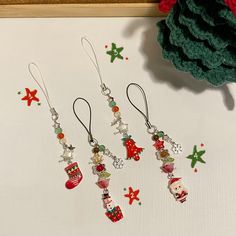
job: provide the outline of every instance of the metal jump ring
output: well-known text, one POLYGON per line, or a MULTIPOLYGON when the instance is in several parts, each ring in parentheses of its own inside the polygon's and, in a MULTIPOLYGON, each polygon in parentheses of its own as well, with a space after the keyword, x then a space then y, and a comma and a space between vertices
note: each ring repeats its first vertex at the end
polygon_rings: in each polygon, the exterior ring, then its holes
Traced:
POLYGON ((90 138, 91 137, 88 138, 89 140, 88 139, 90 146, 95 147, 98 143, 98 142, 94 137, 91 141, 90 138))
POLYGON ((111 90, 109 88, 105 88, 104 90, 103 88, 101 93, 105 96, 107 96, 111 94, 111 90))
POLYGON ((147 128, 147 132, 150 134, 154 134, 157 130, 157 127, 153 125, 151 125, 151 128, 147 128))

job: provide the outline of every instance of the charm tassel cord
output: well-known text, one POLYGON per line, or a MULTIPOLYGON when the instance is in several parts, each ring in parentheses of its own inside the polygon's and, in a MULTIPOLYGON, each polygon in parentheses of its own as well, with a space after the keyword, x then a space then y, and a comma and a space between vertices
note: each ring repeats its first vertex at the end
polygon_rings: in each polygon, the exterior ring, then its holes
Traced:
POLYGON ((69 178, 70 179, 66 181, 65 186, 68 189, 72 189, 79 185, 83 177, 82 172, 81 172, 77 162, 72 162, 74 149, 76 148, 71 145, 68 145, 64 134, 60 124, 58 121, 59 116, 55 109, 51 104, 47 88, 40 70, 38 66, 34 63, 30 63, 29 65, 28 63, 28 69, 30 74, 33 79, 37 84, 42 91, 45 97, 50 110, 51 116, 51 118, 54 124, 53 125, 55 133, 63 149, 63 153, 61 156, 62 159, 58 161, 61 162, 66 162, 67 166, 65 170, 69 178), (38 73, 39 77, 42 82, 42 86, 40 83, 33 72, 33 67, 38 73))
POLYGON ((125 123, 122 119, 120 109, 117 105, 115 100, 114 99, 111 95, 111 91, 105 84, 102 79, 102 77, 97 57, 94 49, 92 44, 91 43, 86 37, 82 37, 81 39, 81 43, 84 50, 87 55, 91 61, 97 72, 99 77, 101 90, 102 95, 106 96, 109 106, 111 109, 115 118, 111 123, 111 126, 116 126, 116 130, 118 130, 113 134, 122 134, 122 138, 123 144, 126 148, 127 152, 127 159, 133 159, 136 161, 140 160, 140 154, 143 150, 143 148, 137 147, 135 142, 128 133, 128 124, 125 123), (85 46, 85 42, 89 47, 89 51, 90 50, 93 56, 91 56, 85 46))
POLYGON ((157 130, 156 126, 152 125, 149 120, 149 116, 148 105, 146 95, 142 87, 139 85, 135 83, 131 83, 127 86, 126 90, 126 94, 129 101, 134 108, 143 116, 145 120, 145 124, 147 127, 147 132, 152 135, 152 140, 154 141, 154 145, 153 145, 156 149, 156 158, 162 162, 162 166, 160 167, 163 172, 166 173, 169 180, 168 184, 168 188, 175 198, 175 199, 181 203, 185 202, 188 194, 188 192, 182 184, 181 179, 182 178, 176 178, 173 173, 174 169, 174 158, 172 158, 170 154, 168 149, 165 146, 167 142, 171 145, 171 149, 174 154, 178 154, 183 151, 182 150, 182 146, 178 144, 173 141, 169 136, 162 131, 157 130), (144 99, 146 114, 139 109, 131 100, 129 94, 129 88, 132 86, 137 87, 140 91, 141 92, 144 99))

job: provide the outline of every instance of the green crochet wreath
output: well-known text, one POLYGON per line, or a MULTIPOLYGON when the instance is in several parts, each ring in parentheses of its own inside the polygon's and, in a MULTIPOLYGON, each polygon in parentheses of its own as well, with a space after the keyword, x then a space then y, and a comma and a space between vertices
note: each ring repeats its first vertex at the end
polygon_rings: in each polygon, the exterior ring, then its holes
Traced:
POLYGON ((172 61, 176 68, 185 72, 189 72, 197 79, 202 80, 206 80, 213 85, 218 86, 228 82, 236 82, 236 18, 229 8, 224 4, 224 0, 178 0, 165 20, 158 22, 157 25, 159 29, 158 36, 158 40, 162 48, 162 53, 164 58, 172 61))

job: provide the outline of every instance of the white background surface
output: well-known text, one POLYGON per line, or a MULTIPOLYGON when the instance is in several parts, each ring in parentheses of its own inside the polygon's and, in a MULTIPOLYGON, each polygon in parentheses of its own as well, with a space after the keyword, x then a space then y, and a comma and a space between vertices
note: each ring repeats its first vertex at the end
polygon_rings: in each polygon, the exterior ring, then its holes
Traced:
MULTIPOLYGON (((1 114, 0 118, 1 128, 0 203, 0 236, 59 236, 96 235, 113 236, 124 235, 201 236, 209 235, 220 236, 225 235, 232 236, 236 235, 235 223, 236 217, 235 160, 236 129, 235 96, 236 88, 233 84, 219 88, 212 88, 208 84, 194 80, 188 75, 178 72, 167 62, 162 60, 160 50, 156 42, 156 18, 127 18, 83 19, 0 19, 0 73, 1 87, 0 100, 1 114), (110 189, 112 196, 121 207, 125 218, 118 223, 111 223, 104 214, 101 198, 101 192, 95 184, 97 177, 92 174, 91 167, 88 163, 91 156, 91 149, 87 142, 87 136, 83 128, 74 118, 71 106, 74 99, 78 96, 86 97, 90 102, 93 110, 93 131, 96 138, 117 154, 124 157, 126 153, 120 140, 121 136, 113 136, 114 128, 109 126, 113 116, 104 97, 100 94, 98 78, 80 44, 80 37, 86 35, 93 41, 98 55, 104 80, 111 89, 112 93, 121 109, 124 119, 129 125, 130 131, 139 146, 146 147, 139 162, 129 161, 123 171, 109 170, 112 174, 110 189), (182 177, 185 185, 189 191, 187 202, 179 205, 168 191, 166 175, 161 173, 159 167, 161 163, 155 159, 153 143, 146 131, 143 118, 129 105, 125 95, 125 89, 129 82, 136 82, 143 86, 148 96, 151 121, 184 146, 184 152, 176 161, 176 175, 182 177), (67 179, 63 164, 57 162, 62 152, 54 133, 49 111, 41 92, 37 94, 43 105, 38 107, 35 102, 31 107, 27 107, 25 102, 20 100, 24 93, 24 88, 38 89, 34 81, 30 79, 26 64, 32 61, 38 63, 48 86, 52 102, 59 113, 61 125, 70 143, 76 146, 75 157, 84 175, 84 179, 78 187, 71 191, 65 189, 64 184, 67 179), (208 164, 197 164, 198 172, 194 173, 186 156, 192 153, 193 144, 205 143, 206 154, 204 158, 208 164), (128 61, 116 61, 111 64, 103 46, 112 42, 124 47, 123 55, 129 57, 128 61), (128 205, 128 199, 124 197, 124 187, 140 188, 141 207, 135 201, 132 206, 128 205), (22 95, 18 95, 17 91, 22 91, 22 95)), ((137 102, 141 103, 142 99, 136 91, 132 90, 137 102)), ((82 105, 81 113, 87 110, 82 105)), ((86 120, 86 113, 81 116, 86 120)))

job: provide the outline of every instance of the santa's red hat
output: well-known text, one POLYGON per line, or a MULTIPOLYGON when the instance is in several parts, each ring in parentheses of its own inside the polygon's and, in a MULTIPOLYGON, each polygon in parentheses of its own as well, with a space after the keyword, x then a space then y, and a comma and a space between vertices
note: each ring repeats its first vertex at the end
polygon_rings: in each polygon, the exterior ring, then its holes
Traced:
POLYGON ((179 181, 180 180, 182 179, 180 178, 171 178, 168 183, 169 186, 175 182, 179 181))

